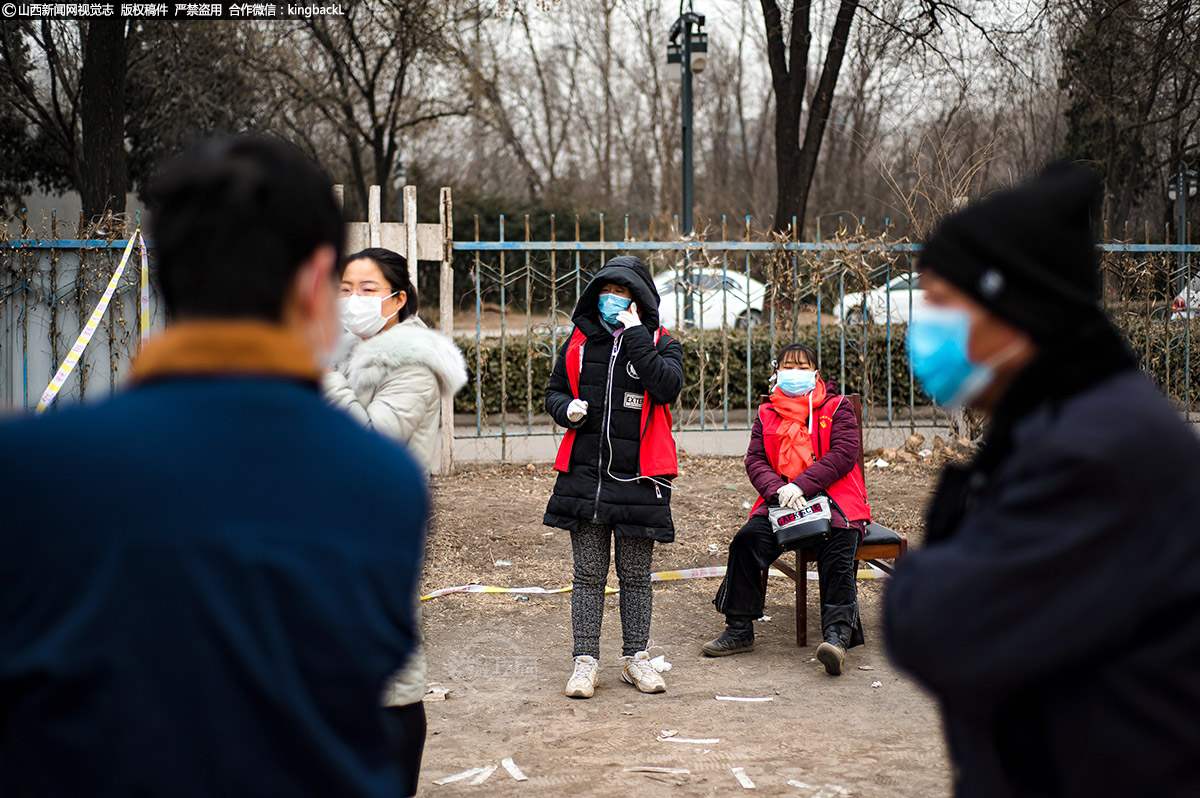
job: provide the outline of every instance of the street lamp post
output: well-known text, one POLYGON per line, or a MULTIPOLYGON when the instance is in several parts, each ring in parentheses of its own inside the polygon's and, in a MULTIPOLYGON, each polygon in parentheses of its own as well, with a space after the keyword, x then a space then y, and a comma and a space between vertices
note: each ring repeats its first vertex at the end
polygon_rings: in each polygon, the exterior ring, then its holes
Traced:
MULTIPOLYGON (((695 12, 689 0, 687 11, 680 14, 670 31, 667 60, 668 66, 677 65, 675 73, 669 73, 672 80, 677 76, 681 81, 681 124, 682 130, 681 231, 684 236, 690 236, 694 230, 693 208, 694 202, 693 131, 693 75, 702 73, 707 63, 707 34, 703 30, 705 17, 695 12)), ((684 272, 686 285, 684 315, 686 323, 693 322, 693 292, 694 277, 691 266, 691 251, 684 250, 684 272)))
MULTIPOLYGON (((1172 175, 1168 184, 1168 198, 1176 203, 1176 241, 1181 247, 1187 244, 1186 229, 1186 212, 1187 198, 1196 194, 1197 188, 1197 173, 1187 169, 1181 161, 1178 171, 1172 175)), ((1179 293, 1183 293, 1189 284, 1189 255, 1181 249, 1179 253, 1180 274, 1179 279, 1179 293)), ((1190 296, 1187 310, 1190 312, 1190 296)))

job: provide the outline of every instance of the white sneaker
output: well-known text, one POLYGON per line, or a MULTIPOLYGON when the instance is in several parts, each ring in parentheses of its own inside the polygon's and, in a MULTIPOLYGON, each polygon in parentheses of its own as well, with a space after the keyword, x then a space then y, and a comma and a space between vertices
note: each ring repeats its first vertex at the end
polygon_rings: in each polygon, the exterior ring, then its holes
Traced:
POLYGON ((599 664, 596 658, 586 655, 574 657, 574 671, 567 684, 566 691, 566 696, 576 698, 589 698, 593 696, 595 687, 598 682, 599 674, 599 664))
POLYGON ((660 674, 654 669, 647 651, 639 651, 635 655, 622 657, 622 680, 635 686, 639 691, 647 693, 658 693, 665 692, 666 688, 665 682, 660 674))

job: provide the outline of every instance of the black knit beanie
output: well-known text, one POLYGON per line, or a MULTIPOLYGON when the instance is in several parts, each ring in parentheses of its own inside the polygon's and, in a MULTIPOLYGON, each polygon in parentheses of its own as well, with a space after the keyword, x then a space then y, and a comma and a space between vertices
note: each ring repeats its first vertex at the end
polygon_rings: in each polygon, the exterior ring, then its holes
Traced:
POLYGON ((929 269, 946 279, 990 311, 1044 344, 1103 316, 1097 302, 1099 290, 1099 258, 1093 234, 1093 215, 1099 200, 1099 182, 1088 168, 1062 162, 1053 164, 1029 181, 1013 188, 997 192, 945 218, 925 243, 920 258, 920 269, 929 269))

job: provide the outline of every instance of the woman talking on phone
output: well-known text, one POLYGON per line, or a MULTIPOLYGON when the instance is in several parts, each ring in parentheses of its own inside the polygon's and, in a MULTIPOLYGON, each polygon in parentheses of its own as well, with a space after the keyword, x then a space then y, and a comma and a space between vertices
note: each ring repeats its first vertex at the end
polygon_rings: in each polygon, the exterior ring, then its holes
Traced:
POLYGON ((574 567, 572 614, 574 670, 565 689, 568 697, 591 698, 599 678, 599 641, 611 547, 615 549, 623 643, 620 678, 644 693, 665 692, 664 678, 652 668, 647 651, 652 603, 650 576, 654 543, 674 541, 670 503, 677 462, 669 408, 682 388, 682 346, 659 326, 659 296, 647 267, 636 257, 611 259, 590 281, 573 311, 574 332, 560 351, 546 391, 546 408, 557 424, 567 428, 554 465, 559 474, 543 523, 571 532, 574 567))

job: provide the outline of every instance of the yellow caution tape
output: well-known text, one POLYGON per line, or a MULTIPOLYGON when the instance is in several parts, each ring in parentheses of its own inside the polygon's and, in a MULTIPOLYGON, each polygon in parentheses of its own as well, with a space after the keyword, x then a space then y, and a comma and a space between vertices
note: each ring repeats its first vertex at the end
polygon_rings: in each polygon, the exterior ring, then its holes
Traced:
MULTIPOLYGON (((471 584, 439 589, 421 597, 422 601, 454 593, 498 593, 550 595, 572 592, 572 586, 550 589, 539 587, 525 587, 509 588, 475 584, 471 584)), ((726 570, 725 566, 675 570, 652 573, 649 579, 653 582, 724 576, 726 570)), ((887 575, 883 572, 870 566, 870 568, 857 570, 857 579, 874 579, 887 575)), ((768 571, 770 576, 786 576, 782 572, 773 568, 768 571)), ((807 578, 814 581, 818 578, 817 572, 807 571, 807 578)), ((616 589, 606 586, 605 593, 610 594, 618 593, 616 589)))
POLYGON ((140 281, 140 314, 141 340, 143 344, 150 337, 149 291, 147 247, 142 235, 139 231, 138 236, 140 247, 141 268, 140 281))
POLYGON ((36 413, 43 413, 54 400, 65 381, 74 370, 82 354, 96 331, 116 289, 120 279, 127 264, 135 242, 140 236, 140 227, 129 239, 120 262, 108 284, 99 302, 80 335, 42 395, 36 407, 36 413))
MULTIPOLYGON (((540 594, 544 595, 564 593, 573 591, 571 586, 561 588, 549 589, 535 586, 527 587, 508 588, 476 584, 464 585, 439 589, 421 597, 422 601, 454 593, 504 593, 527 594, 540 594)), ((615 589, 606 586, 605 594, 617 593, 615 589)))

